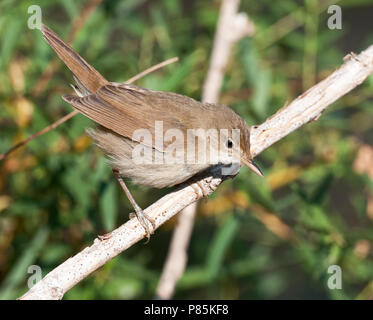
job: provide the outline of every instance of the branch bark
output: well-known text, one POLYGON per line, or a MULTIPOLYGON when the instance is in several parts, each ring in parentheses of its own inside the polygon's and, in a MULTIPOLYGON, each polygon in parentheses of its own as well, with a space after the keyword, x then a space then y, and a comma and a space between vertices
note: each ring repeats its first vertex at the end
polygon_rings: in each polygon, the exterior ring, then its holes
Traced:
MULTIPOLYGON (((373 72, 373 45, 357 56, 350 54, 345 57, 345 63, 327 78, 314 86, 287 106, 281 109, 262 124, 253 128, 251 138, 252 151, 255 156, 276 142, 295 130, 311 121, 316 120, 328 106, 360 84, 373 72)), ((145 237, 144 230, 135 218, 112 232, 111 237, 106 240, 95 239, 94 243, 50 272, 24 295, 19 299, 61 299, 66 291, 111 259, 145 237)), ((145 212, 155 220, 157 228, 181 210, 199 199, 203 196, 201 188, 203 188, 206 194, 211 194, 222 181, 222 177, 208 177, 201 180, 197 183, 185 185, 165 196, 147 208, 145 212), (195 190, 199 190, 198 195, 195 190)))
POLYGON ((173 295, 177 282, 183 274, 187 263, 188 257, 187 251, 193 229, 195 216, 196 214, 198 202, 194 202, 182 210, 179 214, 177 224, 173 232, 171 241, 168 253, 156 291, 156 299, 170 299, 173 295))
POLYGON ((357 55, 353 53, 348 54, 343 58, 345 63, 328 77, 311 88, 301 95, 289 105, 283 107, 259 126, 252 127, 250 137, 252 142, 251 147, 251 154, 255 157, 270 146, 283 138, 300 127, 312 121, 318 120, 324 110, 331 104, 362 83, 373 71, 373 44, 364 51, 357 55))
POLYGON ((247 36, 251 36, 255 31, 255 26, 245 13, 237 13, 239 8, 240 0, 224 0, 221 6, 219 18, 212 51, 210 66, 204 83, 202 97, 203 102, 217 103, 219 99, 219 95, 223 80, 231 49, 234 44, 241 39, 247 36))

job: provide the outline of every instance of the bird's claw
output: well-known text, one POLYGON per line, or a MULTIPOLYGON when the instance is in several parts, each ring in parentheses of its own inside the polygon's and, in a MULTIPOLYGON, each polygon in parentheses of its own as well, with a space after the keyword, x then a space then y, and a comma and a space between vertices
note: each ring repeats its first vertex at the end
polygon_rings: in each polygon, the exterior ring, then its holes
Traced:
POLYGON ((150 239, 150 236, 153 234, 156 227, 156 225, 154 219, 152 218, 141 210, 142 209, 139 209, 134 212, 130 213, 129 217, 131 218, 129 219, 137 218, 140 224, 145 230, 146 235, 147 239, 146 243, 148 243, 150 239), (152 228, 152 231, 149 227, 148 222, 151 224, 152 228))

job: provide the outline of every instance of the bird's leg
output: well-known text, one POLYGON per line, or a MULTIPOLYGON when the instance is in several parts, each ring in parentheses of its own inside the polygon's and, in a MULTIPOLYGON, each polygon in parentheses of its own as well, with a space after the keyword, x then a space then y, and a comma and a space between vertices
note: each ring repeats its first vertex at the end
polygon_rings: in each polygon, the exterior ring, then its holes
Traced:
POLYGON ((137 217, 138 220, 141 225, 145 230, 147 239, 147 243, 149 241, 150 237, 150 235, 154 233, 155 227, 155 223, 154 219, 149 216, 143 212, 143 211, 140 207, 136 202, 133 197, 126 185, 123 179, 117 170, 113 169, 113 171, 114 175, 120 184, 125 193, 127 197, 131 203, 135 211, 135 213, 130 213, 130 219, 137 217), (150 230, 147 221, 148 223, 149 221, 152 226, 153 230, 152 231, 150 230))

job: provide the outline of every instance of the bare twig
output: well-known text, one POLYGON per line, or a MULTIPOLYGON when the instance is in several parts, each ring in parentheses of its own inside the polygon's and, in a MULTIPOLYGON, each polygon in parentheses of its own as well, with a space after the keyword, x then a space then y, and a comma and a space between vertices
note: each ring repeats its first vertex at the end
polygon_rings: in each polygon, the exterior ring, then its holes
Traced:
POLYGON ((133 83, 134 82, 141 78, 142 78, 148 74, 153 72, 163 67, 178 61, 178 57, 174 57, 164 61, 149 68, 136 75, 125 82, 127 84, 133 83))
MULTIPOLYGON (((28 143, 32 140, 54 129, 74 116, 79 113, 76 109, 45 128, 13 146, 7 151, 1 154, 0 155, 0 161, 7 157, 8 155, 22 146, 28 143)), ((130 84, 149 74, 150 73, 155 71, 165 66, 178 61, 178 56, 170 59, 166 60, 147 69, 136 75, 125 82, 126 84, 130 84)))
POLYGON ((73 42, 77 34, 82 27, 83 27, 90 16, 99 5, 101 4, 102 0, 89 0, 83 7, 80 14, 76 17, 73 23, 68 35, 66 39, 67 43, 73 42))
POLYGON ((196 201, 182 210, 179 214, 177 224, 174 230, 168 253, 156 291, 156 297, 159 299, 170 299, 173 295, 177 283, 184 272, 188 258, 187 251, 194 224, 194 221, 197 209, 197 203, 196 201))
MULTIPOLYGON (((281 109, 261 125, 253 128, 251 139, 254 156, 258 154, 293 131, 313 120, 317 120, 326 107, 350 91, 364 81, 373 71, 373 45, 357 56, 351 54, 346 57, 344 64, 327 78, 316 85, 300 96, 288 106, 281 109)), ((135 218, 112 232, 109 239, 102 241, 96 239, 93 245, 72 257, 50 272, 20 299, 61 299, 66 291, 111 259, 145 237, 144 230, 135 218)), ((157 228, 181 210, 202 197, 202 191, 196 196, 195 189, 201 186, 207 194, 211 194, 222 181, 222 177, 210 177, 200 180, 197 185, 185 185, 165 196, 143 211, 154 219, 157 228)))
POLYGON ((251 36, 255 30, 254 24, 245 13, 237 13, 239 8, 240 0, 224 0, 221 6, 219 19, 213 45, 211 60, 209 69, 203 88, 202 101, 205 102, 216 103, 219 99, 219 95, 224 75, 225 70, 232 46, 239 40, 247 36, 251 36))
POLYGON ((8 150, 0 155, 0 161, 4 159, 10 154, 22 146, 28 143, 32 140, 54 129, 74 116, 79 113, 76 109, 68 114, 51 124, 46 127, 38 132, 34 134, 22 141, 13 146, 8 150))
MULTIPOLYGON (((202 97, 203 102, 217 103, 219 99, 219 95, 224 77, 226 67, 230 54, 232 46, 243 37, 250 36, 254 33, 255 29, 253 22, 249 19, 245 13, 237 13, 239 8, 240 0, 224 0, 222 3, 214 41, 209 69, 204 83, 202 97)), ((187 262, 187 249, 193 228, 195 215, 197 210, 197 203, 196 202, 179 213, 177 225, 174 230, 168 254, 157 289, 157 297, 163 299, 171 299, 177 282, 184 272, 187 262)))

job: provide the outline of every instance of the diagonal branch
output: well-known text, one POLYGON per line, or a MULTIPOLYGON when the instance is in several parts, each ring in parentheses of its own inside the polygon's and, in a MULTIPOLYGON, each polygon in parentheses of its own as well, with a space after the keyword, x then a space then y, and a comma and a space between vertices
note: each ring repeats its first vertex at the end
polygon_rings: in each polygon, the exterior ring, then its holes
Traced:
MULTIPOLYGON (((251 142, 253 153, 257 155, 267 148, 293 131, 313 120, 317 120, 326 107, 350 91, 364 81, 373 71, 373 45, 357 56, 353 54, 346 56, 344 64, 327 78, 316 85, 300 96, 289 105, 281 109, 261 125, 253 128, 251 142)), ((119 254, 137 242, 144 238, 145 234, 144 230, 135 218, 113 231, 110 238, 106 240, 95 239, 94 243, 50 272, 24 295, 19 299, 61 299, 67 291, 94 271, 119 254)), ((154 219, 157 228, 181 210, 202 197, 202 190, 197 195, 195 189, 199 190, 195 184, 181 186, 181 187, 165 196, 143 211, 154 219)), ((212 193, 222 181, 222 177, 208 177, 197 182, 208 195, 212 193)))
POLYGON ((250 138, 252 142, 251 147, 251 154, 255 157, 273 144, 307 123, 318 120, 324 110, 330 105, 359 85, 373 72, 373 44, 357 56, 353 52, 344 57, 345 63, 328 77, 311 88, 301 95, 290 104, 282 108, 269 118, 261 125, 252 127, 250 138))

